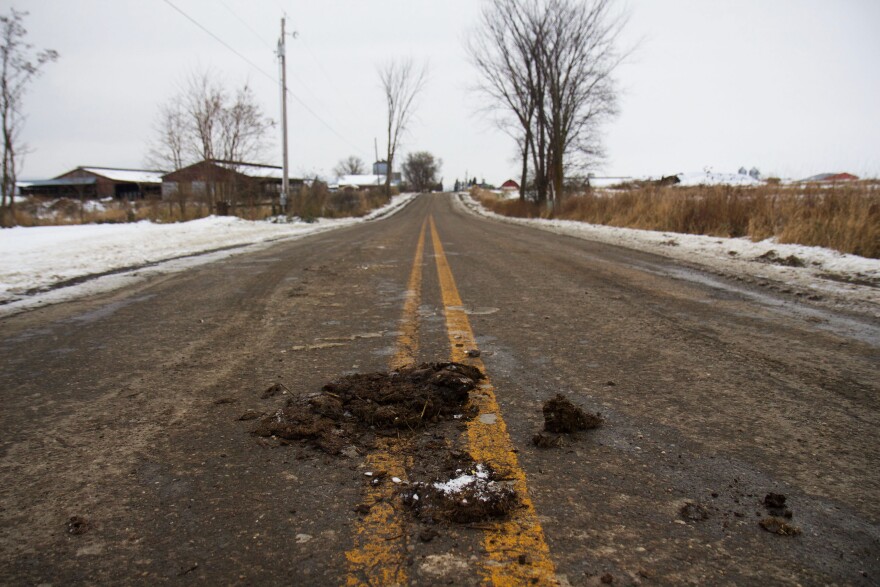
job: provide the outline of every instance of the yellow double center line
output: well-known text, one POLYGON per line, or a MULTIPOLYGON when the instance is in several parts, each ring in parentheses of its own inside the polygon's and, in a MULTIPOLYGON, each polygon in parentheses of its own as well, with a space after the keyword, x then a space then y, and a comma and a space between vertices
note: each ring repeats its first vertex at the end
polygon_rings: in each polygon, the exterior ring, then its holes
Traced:
MULTIPOLYGON (((487 376, 479 386, 480 393, 471 393, 470 402, 478 408, 478 416, 468 423, 468 450, 475 461, 487 464, 513 482, 522 506, 513 512, 509 519, 485 525, 483 546, 489 556, 489 563, 483 566, 484 578, 495 586, 532 585, 557 585, 555 571, 540 523, 528 493, 525 473, 520 466, 498 405, 493 386, 487 376)), ((432 217, 430 223, 433 244, 453 361, 468 363, 486 373, 485 367, 480 358, 468 358, 467 351, 478 347, 432 217)))
MULTIPOLYGON (((487 464, 513 483, 522 505, 505 520, 483 525, 483 547, 489 556, 480 568, 484 581, 500 587, 519 585, 557 585, 555 571, 540 523, 528 493, 525 474, 519 464, 496 398, 493 385, 487 376, 471 396, 471 403, 478 408, 478 416, 468 423, 467 438, 468 451, 475 461, 487 464)), ((355 529, 355 548, 346 554, 349 562, 348 585, 401 585, 407 582, 405 561, 407 533, 401 517, 393 508, 394 486, 386 482, 367 491, 367 503, 375 504, 355 529)), ((467 357, 467 350, 478 348, 433 219, 428 217, 451 351, 451 360, 471 364, 485 373, 485 367, 480 359, 467 357)), ((409 281, 402 326, 392 366, 397 368, 415 360, 418 344, 418 309, 420 298, 425 229, 423 222, 409 281)), ((388 442, 368 457, 369 466, 403 478, 405 466, 399 446, 388 442)))
MULTIPOLYGON (((381 586, 402 585, 406 583, 406 551, 407 535, 402 516, 394 509, 395 485, 390 478, 406 479, 404 458, 400 439, 394 438, 380 438, 374 451, 367 456, 367 465, 370 471, 386 473, 385 477, 377 480, 377 484, 368 486, 364 503, 370 506, 369 512, 359 521, 354 532, 355 547, 346 553, 348 564, 348 574, 346 580, 348 586, 371 585, 381 586)), ((421 296, 422 264, 427 218, 422 225, 408 283, 400 333, 396 342, 396 351, 391 361, 391 368, 396 369, 414 362, 418 352, 418 310, 421 296)))

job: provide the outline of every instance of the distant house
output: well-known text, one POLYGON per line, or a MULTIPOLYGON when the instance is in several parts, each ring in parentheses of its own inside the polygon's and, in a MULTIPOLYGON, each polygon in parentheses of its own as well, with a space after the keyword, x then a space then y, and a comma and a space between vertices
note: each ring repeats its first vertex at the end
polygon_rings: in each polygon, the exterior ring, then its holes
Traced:
MULTIPOLYGON (((368 174, 364 175, 346 175, 338 177, 336 182, 330 185, 331 189, 347 190, 346 189, 358 190, 384 187, 386 179, 385 174, 368 174)), ((401 184, 401 177, 399 173, 394 173, 390 182, 392 187, 399 187, 401 184)))
POLYGON ((826 182, 837 182, 856 181, 860 179, 857 176, 845 172, 841 173, 824 173, 812 176, 802 180, 803 183, 826 182))
POLYGON ((44 197, 64 197, 94 199, 109 198, 134 200, 148 198, 157 198, 161 195, 162 171, 98 167, 79 167, 53 179, 32 181, 20 184, 21 195, 44 197))
POLYGON ((515 180, 509 179, 500 186, 503 191, 517 191, 521 188, 515 180))
MULTIPOLYGON (((210 204, 225 203, 224 210, 229 204, 242 203, 254 204, 267 201, 274 202, 280 194, 282 185, 283 169, 278 166, 221 160, 204 160, 161 176, 161 197, 166 200, 194 200, 206 202, 210 204)), ((298 178, 288 178, 291 191, 305 182, 298 178)))

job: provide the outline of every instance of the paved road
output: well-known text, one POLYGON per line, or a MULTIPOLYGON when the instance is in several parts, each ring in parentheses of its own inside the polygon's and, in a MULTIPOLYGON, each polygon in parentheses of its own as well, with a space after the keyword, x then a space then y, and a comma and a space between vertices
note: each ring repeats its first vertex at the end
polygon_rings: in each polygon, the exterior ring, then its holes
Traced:
POLYGON ((828 314, 647 255, 470 216, 444 196, 423 196, 392 218, 293 241, 94 298, 37 310, 0 321, 0 580, 3 584, 166 583, 327 585, 402 582, 415 585, 497 583, 596 585, 661 584, 877 584, 880 580, 880 415, 878 321, 828 314), (363 476, 381 460, 414 479, 432 455, 399 452, 392 439, 378 439, 374 453, 330 456, 299 442, 288 445, 250 435, 255 423, 237 420, 248 409, 270 413, 290 397, 303 397, 345 373, 385 370, 402 356, 421 361, 448 360, 476 347, 490 380, 476 400, 485 417, 446 425, 399 442, 427 439, 502 461, 525 502, 509 520, 471 525, 439 524, 434 539, 403 509, 389 480, 376 490, 363 476), (559 392, 606 418, 603 427, 569 439, 559 448, 539 449, 530 440, 543 424, 542 402, 559 392), (786 494, 797 536, 773 535, 757 525, 768 513, 761 501, 768 492, 786 494), (282 382, 290 393, 262 399, 265 388, 282 382), (706 520, 681 516, 686 503, 706 515, 706 520))

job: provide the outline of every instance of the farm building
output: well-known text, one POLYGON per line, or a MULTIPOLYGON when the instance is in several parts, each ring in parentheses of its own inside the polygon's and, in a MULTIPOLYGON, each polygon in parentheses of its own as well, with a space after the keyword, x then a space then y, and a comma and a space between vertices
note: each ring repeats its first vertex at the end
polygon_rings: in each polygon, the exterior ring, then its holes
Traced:
POLYGON ((857 176, 845 172, 841 173, 824 173, 809 177, 800 181, 809 183, 816 182, 835 182, 856 181, 860 179, 857 176))
MULTIPOLYGON (((243 203, 250 205, 261 203, 274 203, 278 198, 281 191, 283 172, 281 167, 269 165, 221 160, 205 160, 161 176, 161 198, 168 200, 194 200, 203 201, 210 204, 221 203, 232 205, 243 203)), ((296 189, 304 183, 302 179, 289 178, 290 190, 296 189)))
POLYGON ((518 183, 512 179, 505 181, 501 186, 501 191, 519 191, 520 187, 518 183))
MULTIPOLYGON (((339 189, 343 190, 348 189, 358 190, 384 187, 386 178, 383 174, 367 174, 365 175, 347 175, 339 177, 335 183, 330 185, 331 189, 339 189)), ((400 173, 392 173, 391 187, 399 187, 401 183, 400 173)))
POLYGON ((134 200, 154 197, 157 198, 161 195, 162 171, 97 167, 79 167, 53 179, 33 181, 21 184, 21 194, 27 196, 50 197, 64 197, 94 199, 109 198, 134 200))

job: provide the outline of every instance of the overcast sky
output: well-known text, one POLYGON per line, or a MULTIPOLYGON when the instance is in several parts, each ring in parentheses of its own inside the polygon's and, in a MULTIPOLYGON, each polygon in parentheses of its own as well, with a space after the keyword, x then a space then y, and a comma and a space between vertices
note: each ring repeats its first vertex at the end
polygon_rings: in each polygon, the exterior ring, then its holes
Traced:
MULTIPOLYGON (((299 37, 288 42, 288 87, 309 109, 293 98, 288 104, 291 173, 328 175, 338 160, 352 153, 372 162, 375 137, 381 138, 385 115, 376 66, 396 56, 429 62, 431 77, 401 151, 428 150, 442 159, 446 185, 467 173, 497 184, 518 175, 514 144, 481 112, 482 98, 472 90, 478 81, 464 50, 464 40, 472 31, 482 4, 479 0, 170 0, 255 65, 247 63, 161 0, 0 0, 4 14, 11 6, 31 12, 25 22, 32 44, 60 51, 60 61, 48 65, 27 94, 24 139, 31 150, 20 176, 33 179, 56 176, 80 165, 142 168, 158 106, 170 98, 190 71, 211 69, 232 88, 249 81, 267 115, 280 119, 275 48, 283 12, 299 37)), ((880 3, 875 0, 630 0, 624 4, 631 16, 621 47, 636 49, 617 75, 621 96, 619 116, 604 129, 607 158, 597 175, 652 175, 703 170, 736 171, 740 166, 757 167, 764 173, 798 178, 828 170, 880 177, 880 3)), ((280 165, 280 130, 269 153, 280 165)))

